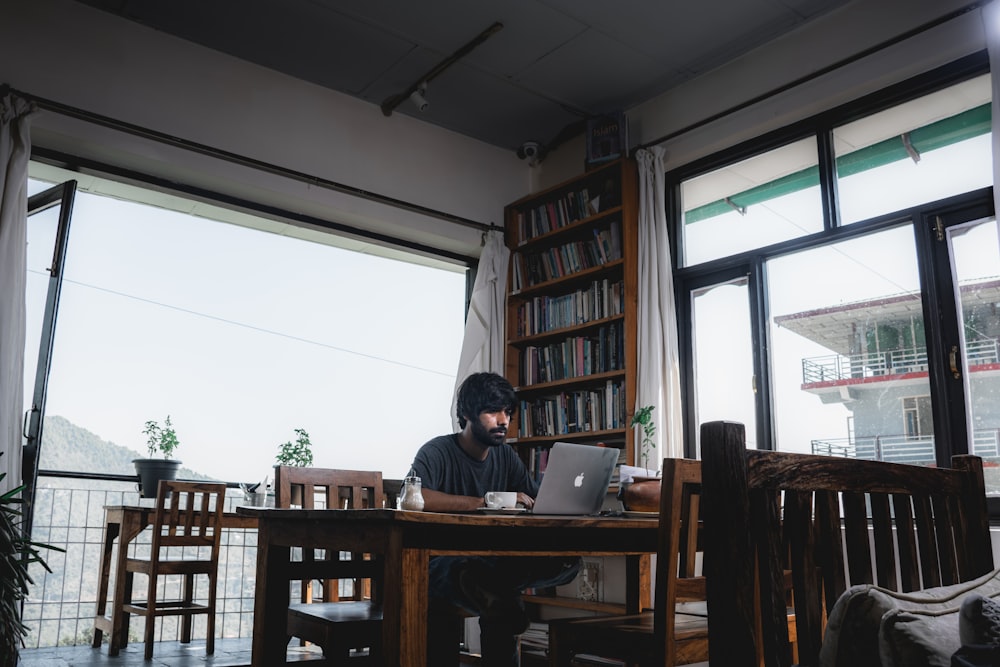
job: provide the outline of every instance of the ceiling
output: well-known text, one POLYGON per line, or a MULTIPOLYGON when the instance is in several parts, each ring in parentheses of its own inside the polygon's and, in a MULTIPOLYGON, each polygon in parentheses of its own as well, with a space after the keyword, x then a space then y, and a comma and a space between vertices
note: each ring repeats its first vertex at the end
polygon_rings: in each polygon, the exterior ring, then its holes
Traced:
POLYGON ((404 93, 393 113, 405 114, 514 152, 527 141, 539 142, 545 151, 581 132, 587 117, 630 108, 733 59, 844 4, 850 0, 686 0, 169 0, 78 0, 159 30, 286 74, 372 103, 374 114, 387 99, 404 93), (405 94, 431 73, 427 89, 428 108, 421 113, 405 94), (498 21, 503 26, 443 70, 440 66, 498 21))

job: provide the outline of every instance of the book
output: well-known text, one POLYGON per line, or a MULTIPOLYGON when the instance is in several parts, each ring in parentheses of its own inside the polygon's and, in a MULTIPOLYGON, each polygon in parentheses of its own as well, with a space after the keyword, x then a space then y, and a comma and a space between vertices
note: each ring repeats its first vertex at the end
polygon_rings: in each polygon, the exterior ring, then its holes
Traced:
POLYGON ((614 112, 610 114, 590 118, 587 120, 586 143, 586 166, 588 167, 614 160, 627 155, 628 145, 628 130, 627 119, 624 112, 614 112))

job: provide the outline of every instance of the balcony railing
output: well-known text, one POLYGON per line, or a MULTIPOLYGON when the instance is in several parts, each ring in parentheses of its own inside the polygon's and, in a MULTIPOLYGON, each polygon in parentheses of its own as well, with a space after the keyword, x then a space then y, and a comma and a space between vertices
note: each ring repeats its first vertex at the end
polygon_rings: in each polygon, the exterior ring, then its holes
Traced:
MULTIPOLYGON (((811 441, 812 452, 816 454, 901 463, 932 465, 936 461, 934 436, 912 437, 901 435, 878 435, 880 436, 816 440, 811 441)), ((973 432, 973 453, 988 461, 1000 461, 1000 429, 982 429, 973 432)))
MULTIPOLYGON (((104 506, 147 504, 152 500, 140 501, 135 483, 41 477, 36 496, 32 540, 66 549, 65 553, 41 550, 52 572, 47 572, 39 565, 32 565, 30 573, 33 580, 24 609, 25 624, 32 629, 26 640, 26 648, 89 644, 92 640, 101 553, 103 546, 104 506)), ((252 530, 225 530, 221 539, 216 626, 219 638, 251 637, 257 552, 257 533, 252 530)), ((157 622, 157 641, 173 641, 179 639, 178 617, 166 617, 157 622)), ((227 496, 226 511, 232 511, 242 500, 242 493, 232 488, 227 496)), ((205 618, 195 616, 194 639, 205 638, 205 618)), ((130 641, 141 642, 141 624, 132 623, 130 641)), ((136 540, 132 549, 149 549, 148 534, 136 540)), ((179 596, 180 581, 171 582, 178 590, 166 590, 166 596, 179 596)), ((196 597, 205 600, 207 596, 205 590, 196 590, 196 597)), ((145 583, 136 581, 137 590, 145 589, 145 583)))
MULTIPOLYGON (((853 355, 832 355, 802 359, 802 375, 804 384, 861 379, 880 376, 927 371, 927 356, 925 347, 903 349, 875 354, 865 353, 853 355)), ((1000 363, 1000 342, 994 339, 985 339, 967 343, 967 364, 971 367, 988 364, 1000 363)))

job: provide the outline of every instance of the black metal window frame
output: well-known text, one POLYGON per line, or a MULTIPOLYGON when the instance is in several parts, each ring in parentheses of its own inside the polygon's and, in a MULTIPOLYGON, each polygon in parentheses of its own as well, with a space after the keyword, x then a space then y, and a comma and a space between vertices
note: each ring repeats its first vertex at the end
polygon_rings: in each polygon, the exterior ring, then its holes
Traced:
MULTIPOLYGON (((949 304, 931 264, 923 259, 933 254, 929 220, 940 218, 947 224, 994 215, 992 188, 984 188, 842 226, 838 212, 836 158, 833 145, 834 128, 919 98, 989 72, 988 55, 983 51, 963 58, 919 76, 677 168, 667 173, 668 232, 673 254, 684 411, 685 456, 695 457, 697 437, 691 291, 728 281, 748 280, 756 394, 757 444, 762 449, 776 449, 776 439, 767 338, 768 307, 765 268, 767 260, 803 250, 821 247, 905 224, 918 228, 916 239, 924 297, 925 320, 932 331, 943 318, 955 321, 954 303, 949 304), (822 231, 687 267, 679 266, 683 255, 681 227, 684 223, 680 190, 683 182, 811 136, 817 140, 823 226, 822 231)), ((935 400, 934 416, 938 464, 949 465, 950 455, 964 453, 967 446, 967 426, 954 409, 952 391, 944 387, 943 370, 931 368, 932 393, 946 400, 935 400)), ((928 331, 928 356, 940 360, 945 357, 940 332, 928 331)))

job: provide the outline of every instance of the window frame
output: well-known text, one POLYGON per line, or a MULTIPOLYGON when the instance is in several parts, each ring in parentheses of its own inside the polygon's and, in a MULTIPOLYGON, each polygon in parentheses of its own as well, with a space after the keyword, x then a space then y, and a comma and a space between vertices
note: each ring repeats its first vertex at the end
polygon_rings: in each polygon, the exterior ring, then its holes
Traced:
POLYGON ((983 188, 842 226, 838 212, 836 157, 833 144, 834 128, 990 72, 985 50, 898 84, 676 168, 666 173, 666 199, 669 235, 673 256, 681 367, 681 397, 684 415, 684 453, 688 457, 696 458, 698 430, 693 355, 692 290, 739 276, 748 276, 754 357, 758 448, 775 450, 777 441, 773 418, 774 401, 769 356, 766 262, 770 259, 859 237, 903 224, 914 226, 918 254, 920 283, 924 294, 924 319, 936 325, 926 327, 929 372, 932 394, 945 398, 934 403, 937 464, 950 465, 950 455, 965 453, 969 430, 963 419, 954 417, 958 404, 965 405, 964 394, 959 397, 943 371, 945 344, 939 318, 944 318, 943 326, 958 326, 953 295, 949 292, 950 278, 942 275, 942 262, 932 262, 934 222, 940 217, 946 225, 994 214, 992 188, 983 188), (691 266, 681 266, 683 214, 680 187, 682 182, 810 136, 815 136, 819 153, 819 171, 823 225, 823 231, 691 266))

